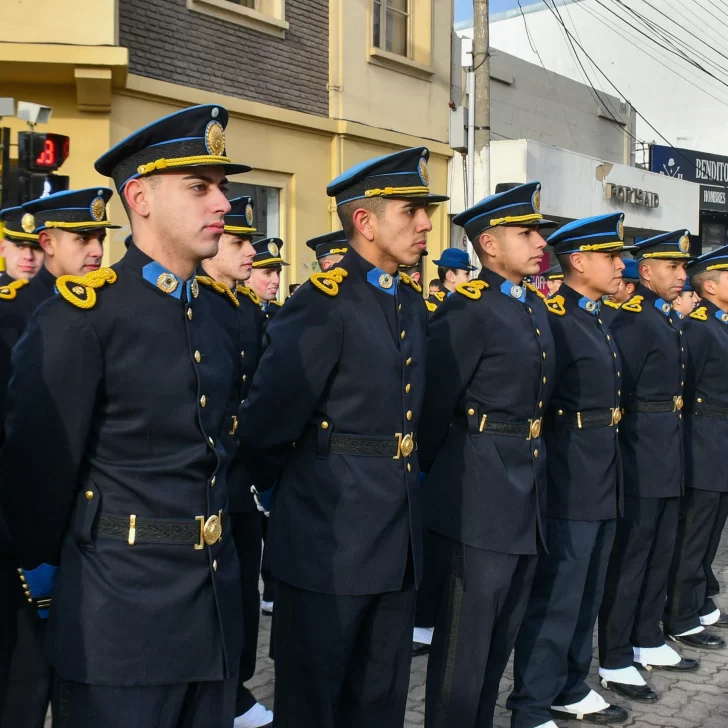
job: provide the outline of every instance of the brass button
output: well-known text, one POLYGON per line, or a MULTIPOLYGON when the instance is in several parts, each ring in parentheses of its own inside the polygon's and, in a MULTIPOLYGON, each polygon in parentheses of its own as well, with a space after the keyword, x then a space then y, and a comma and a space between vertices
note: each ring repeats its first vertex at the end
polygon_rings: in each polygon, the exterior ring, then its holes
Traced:
POLYGON ((540 401, 538 406, 540 410, 541 409, 543 408, 543 403, 544 402, 540 401))
POLYGON ((469 408, 471 409, 468 409, 468 415, 472 416, 475 415, 475 410, 473 408, 469 408))
POLYGON ((402 309, 402 307, 401 302, 398 306, 398 311, 401 311, 402 309))
POLYGON ((247 381, 247 375, 244 374, 242 377, 242 381, 245 382, 247 381))
POLYGON ((620 396, 621 396, 621 390, 618 390, 617 395, 620 396))
POLYGON ((684 386, 684 381, 681 381, 681 387, 684 386))
POLYGON ((411 472, 411 464, 409 463, 407 463, 407 468, 408 472, 411 472))
POLYGON ((329 425, 330 424, 326 421, 322 421, 324 422, 321 422, 321 428, 325 430, 328 429, 329 425))
POLYGON ((535 449, 533 453, 533 454, 536 459, 539 455, 539 450, 537 449, 535 449))
POLYGON ((403 330, 400 335, 401 340, 404 340, 406 336, 406 332, 403 330))
POLYGON ((621 373, 619 370, 617 373, 618 378, 619 377, 621 377, 621 373))
POLYGON ((409 410, 406 414, 407 420, 410 421, 411 421, 412 417, 412 412, 410 411, 409 410))
POLYGON ((213 570, 216 571, 217 571, 217 560, 214 560, 212 566, 213 570))
POLYGON ((213 476, 210 482, 210 486, 213 487, 215 486, 216 480, 216 476, 213 476))
POLYGON ((241 351, 240 356, 241 354, 241 358, 245 358, 245 352, 243 351, 241 351))
POLYGON ((613 357, 616 361, 617 356, 616 352, 613 353, 613 357))
POLYGON ((681 352, 684 352, 684 347, 681 347, 681 352))
POLYGON ((564 413, 564 411, 560 409, 558 411, 558 415, 562 416, 564 413))
POLYGON ((685 364, 683 364, 681 365, 684 370, 685 368, 685 364))
POLYGON ((680 336, 683 336, 683 333, 685 332, 681 331, 680 332, 680 336))
POLYGON ((408 393, 411 391, 411 385, 408 383, 405 388, 405 392, 408 393))
POLYGON ((541 335, 540 329, 537 328, 536 331, 536 335, 539 336, 541 335))
POLYGON ((701 398, 697 398, 697 402, 700 403, 704 402, 703 401, 703 399, 701 398))
POLYGON ((603 323, 602 319, 600 318, 599 317, 598 322, 601 326, 603 323))
POLYGON ((542 357, 545 361, 546 360, 547 356, 546 352, 542 352, 542 357))
POLYGON ((89 490, 88 490, 85 492, 85 496, 88 501, 90 501, 94 499, 94 495, 93 491, 89 490))
POLYGON ((528 313, 531 314, 532 314, 532 309, 530 306, 528 309, 528 313))
POLYGON ((206 405, 206 396, 203 394, 200 399, 200 404, 203 409, 206 405))
POLYGON ((407 359, 405 363, 406 366, 410 366, 412 362, 412 358, 411 357, 407 359))
POLYGON ((210 437, 208 437, 208 441, 211 447, 214 447, 214 440, 210 437))
POLYGON ((191 307, 187 309, 187 316, 189 320, 192 320, 193 316, 193 313, 191 307))
POLYGON ((201 359, 201 354, 199 351, 195 351, 194 357, 197 363, 200 363, 201 359))
POLYGON ((543 377, 543 380, 542 380, 545 385, 547 382, 547 378, 545 377, 543 377))
POLYGON ((608 334, 607 336, 607 340, 608 342, 611 341, 611 338, 608 334))

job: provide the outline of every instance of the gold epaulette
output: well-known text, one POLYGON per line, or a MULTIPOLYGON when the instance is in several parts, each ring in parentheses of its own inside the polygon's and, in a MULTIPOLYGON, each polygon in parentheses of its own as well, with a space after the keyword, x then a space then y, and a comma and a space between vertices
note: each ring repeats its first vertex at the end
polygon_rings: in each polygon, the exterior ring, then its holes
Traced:
POLYGON ((241 284, 239 284, 236 289, 236 292, 241 295, 248 297, 254 304, 259 305, 260 303, 260 299, 256 293, 251 289, 241 284))
POLYGON ((489 284, 481 279, 477 279, 466 283, 459 284, 456 288, 456 291, 462 295, 473 300, 477 300, 481 298, 482 292, 485 289, 489 288, 489 284))
POLYGON ((644 299, 644 296, 637 295, 632 298, 628 301, 621 305, 621 309, 629 312, 638 313, 642 311, 641 303, 644 299))
POLYGON ((603 300, 602 303, 607 306, 615 309, 619 309, 621 308, 621 304, 617 303, 607 300, 603 300))
POLYGON ((337 296, 339 292, 339 284, 342 283, 343 279, 348 276, 348 271, 342 268, 334 268, 324 272, 313 274, 310 278, 311 283, 322 292, 330 296, 337 296))
POLYGON ((404 273, 400 273, 400 279, 404 284, 409 286, 414 289, 417 293, 422 293, 422 287, 411 278, 411 277, 404 273))
POLYGON ((240 303, 238 299, 228 286, 207 276, 196 276, 195 280, 200 284, 210 288, 230 301, 235 307, 239 307, 240 303))
POLYGON ((431 302, 425 300, 425 304, 429 312, 435 312, 437 309, 437 305, 431 302))
POLYGON ((112 268, 101 268, 82 276, 62 276, 56 279, 56 287, 60 295, 67 301, 77 307, 88 310, 94 307, 96 302, 96 290, 107 284, 111 285, 117 281, 117 273, 112 268))
POLYGON ((18 279, 13 281, 6 286, 0 287, 0 300, 12 300, 16 298, 18 290, 29 283, 29 279, 18 279))
POLYGON ((525 285, 526 288, 535 294, 542 300, 546 301, 546 298, 544 294, 536 287, 530 283, 526 282, 525 285))
POLYGON ((274 299, 275 300, 271 300, 269 303, 276 306, 281 307, 283 306, 283 303, 278 301, 274 299))
POLYGON ((701 306, 690 314, 690 318, 695 320, 704 321, 708 320, 707 312, 707 308, 705 306, 701 306))
POLYGON ((566 312, 565 305, 565 300, 563 296, 559 295, 548 298, 544 298, 544 302, 549 312, 555 315, 563 316, 566 312))
POLYGON ((442 291, 438 291, 433 293, 434 297, 440 302, 444 302, 444 301, 446 297, 446 293, 442 291))

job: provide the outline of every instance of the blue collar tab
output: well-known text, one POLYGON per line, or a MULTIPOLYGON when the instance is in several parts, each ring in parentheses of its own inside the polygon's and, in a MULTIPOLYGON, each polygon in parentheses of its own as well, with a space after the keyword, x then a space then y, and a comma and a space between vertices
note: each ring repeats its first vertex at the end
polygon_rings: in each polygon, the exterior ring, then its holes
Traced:
POLYGON ((601 301, 594 301, 587 297, 584 296, 579 299, 578 304, 580 308, 584 310, 588 313, 596 316, 599 314, 601 306, 601 301))
POLYGON ((190 279, 185 281, 172 273, 155 261, 153 261, 142 268, 142 274, 143 278, 158 289, 181 301, 181 294, 184 287, 187 287, 187 300, 191 301, 193 297, 193 286, 194 276, 190 279))
POLYGON ((526 299, 526 290, 525 285, 514 284, 507 280, 501 284, 500 289, 503 294, 518 300, 522 303, 524 303, 526 299))
POLYGON ((392 275, 380 269, 375 267, 368 272, 366 277, 368 282, 375 288, 393 296, 396 294, 399 281, 399 274, 392 275))
POLYGON ((654 302, 654 306, 663 314, 668 317, 673 310, 671 304, 667 302, 661 298, 657 298, 654 302))
POLYGON ((723 324, 728 325, 728 313, 727 313, 720 309, 718 309, 714 315, 717 320, 723 324))

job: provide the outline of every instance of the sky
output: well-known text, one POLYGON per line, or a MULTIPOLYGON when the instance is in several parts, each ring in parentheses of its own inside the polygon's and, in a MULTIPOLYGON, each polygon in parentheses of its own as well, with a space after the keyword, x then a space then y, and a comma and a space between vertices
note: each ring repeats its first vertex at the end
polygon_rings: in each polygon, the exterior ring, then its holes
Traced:
MULTIPOLYGON (((463 21, 472 19, 473 14, 472 9, 473 5, 472 0, 455 0, 455 22, 463 21)), ((490 13, 491 15, 518 7, 518 0, 490 0, 490 13)), ((520 0, 523 7, 541 1, 539 0, 520 0)))

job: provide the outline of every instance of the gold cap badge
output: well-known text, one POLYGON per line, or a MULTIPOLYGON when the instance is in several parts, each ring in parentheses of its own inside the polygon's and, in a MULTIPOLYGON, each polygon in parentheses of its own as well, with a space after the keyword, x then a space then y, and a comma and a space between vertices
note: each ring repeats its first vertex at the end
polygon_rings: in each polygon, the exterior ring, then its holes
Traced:
POLYGON ((246 221, 249 226, 252 226, 254 221, 254 212, 252 204, 248 204, 245 209, 245 215, 246 221))
POLYGON ((429 186, 429 172, 427 164, 427 161, 425 157, 421 157, 418 164, 418 172, 421 180, 424 186, 429 186))
POLYGON ((279 248, 277 244, 273 242, 269 242, 267 247, 268 251, 272 257, 278 257, 279 255, 279 248))
POLYGON ((205 134, 205 142, 206 148, 209 154, 215 156, 221 156, 225 150, 225 135, 223 126, 217 121, 212 121, 208 123, 205 134))
POLYGON ((619 241, 623 241, 624 239, 624 223, 622 218, 618 223, 617 232, 619 241))
POLYGON ((681 237, 678 244, 681 252, 685 254, 689 253, 690 247, 690 240, 687 234, 681 237))
POLYGON ((540 195, 540 187, 537 187, 532 196, 532 206, 535 213, 540 213, 540 206, 541 202, 540 195))
POLYGON ((99 222, 105 219, 106 211, 106 203, 102 197, 96 197, 92 202, 90 208, 91 214, 94 221, 99 222))
POLYGON ((27 213, 22 216, 21 222, 21 226, 26 233, 33 233, 36 226, 34 217, 31 213, 27 213))

